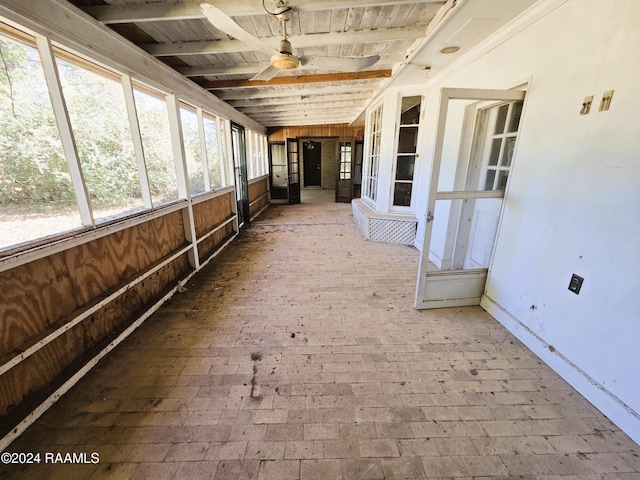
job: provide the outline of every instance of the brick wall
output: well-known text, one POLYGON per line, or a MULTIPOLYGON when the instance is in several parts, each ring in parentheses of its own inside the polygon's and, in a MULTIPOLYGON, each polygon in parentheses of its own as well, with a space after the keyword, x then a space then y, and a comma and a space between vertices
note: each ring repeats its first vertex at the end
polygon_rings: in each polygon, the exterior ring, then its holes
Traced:
POLYGON ((300 138, 300 161, 301 185, 304 185, 304 154, 303 141, 312 140, 321 144, 321 187, 324 189, 335 189, 338 164, 338 138, 300 138))

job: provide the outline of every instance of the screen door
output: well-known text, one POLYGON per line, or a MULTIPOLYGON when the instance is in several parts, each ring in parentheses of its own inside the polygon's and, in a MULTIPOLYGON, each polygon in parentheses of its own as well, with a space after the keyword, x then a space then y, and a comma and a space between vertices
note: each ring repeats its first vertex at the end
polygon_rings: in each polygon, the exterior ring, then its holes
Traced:
POLYGON ((505 188, 512 163, 525 92, 521 90, 456 89, 442 89, 426 220, 415 298, 415 307, 420 309, 459 306, 478 305, 484 292, 487 275, 492 258, 501 214, 505 188), (456 112, 465 111, 464 118, 473 118, 472 123, 462 129, 461 148, 455 168, 449 159, 446 168, 442 168, 442 161, 445 150, 445 135, 450 139, 451 132, 447 130, 447 117, 454 101, 456 112), (465 144, 465 131, 468 139, 465 144))

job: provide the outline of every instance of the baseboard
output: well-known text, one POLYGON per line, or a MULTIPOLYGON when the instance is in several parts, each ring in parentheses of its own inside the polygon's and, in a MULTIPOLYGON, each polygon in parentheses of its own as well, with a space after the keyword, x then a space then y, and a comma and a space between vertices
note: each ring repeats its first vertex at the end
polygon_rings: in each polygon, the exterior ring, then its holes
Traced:
POLYGON ((481 301, 481 306, 500 323, 523 343, 537 356, 557 373, 640 446, 640 414, 635 411, 594 379, 555 348, 488 296, 484 295, 481 301))

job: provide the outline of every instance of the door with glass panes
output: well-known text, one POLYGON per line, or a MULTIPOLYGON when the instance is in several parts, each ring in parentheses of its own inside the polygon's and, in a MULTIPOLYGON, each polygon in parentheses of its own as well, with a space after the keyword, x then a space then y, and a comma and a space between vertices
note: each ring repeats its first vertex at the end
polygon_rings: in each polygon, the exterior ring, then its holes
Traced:
POLYGON ((493 255, 507 182, 512 165, 525 92, 521 90, 498 90, 443 88, 441 94, 427 211, 415 299, 415 308, 434 308, 471 305, 478 305, 484 292, 488 271, 493 255), (466 112, 465 117, 475 118, 475 122, 468 122, 473 128, 460 138, 461 149, 457 162, 448 156, 444 161, 445 137, 456 143, 450 133, 454 129, 459 130, 460 108, 466 112), (454 111, 452 124, 446 121, 450 108, 454 111))
POLYGON ((298 153, 299 144, 298 139, 287 138, 286 145, 286 150, 288 170, 288 200, 289 204, 295 204, 300 203, 301 199, 300 194, 300 182, 299 159, 299 151, 298 153))
MULTIPOLYGON (((490 106, 478 110, 476 124, 479 128, 476 134, 478 147, 470 159, 471 166, 468 170, 467 190, 500 191, 505 190, 512 163, 518 128, 522 111, 523 101, 519 100, 490 106)), ((488 268, 493 250, 503 200, 498 198, 486 198, 481 201, 467 200, 463 203, 461 216, 471 221, 461 222, 453 260, 453 268, 469 269, 474 268, 488 268)))
POLYGON ((353 162, 354 158, 353 153, 353 141, 350 139, 340 139, 338 143, 339 145, 338 168, 338 177, 336 183, 335 201, 337 202, 348 203, 353 199, 353 162))

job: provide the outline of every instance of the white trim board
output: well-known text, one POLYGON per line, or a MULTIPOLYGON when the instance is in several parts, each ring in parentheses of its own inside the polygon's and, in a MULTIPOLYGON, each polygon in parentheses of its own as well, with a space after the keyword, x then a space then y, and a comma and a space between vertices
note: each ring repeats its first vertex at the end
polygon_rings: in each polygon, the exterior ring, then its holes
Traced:
POLYGON ((482 298, 480 305, 484 309, 546 364, 575 389, 596 408, 605 415, 633 440, 640 445, 640 413, 636 412, 565 356, 491 298, 485 294, 482 298))

